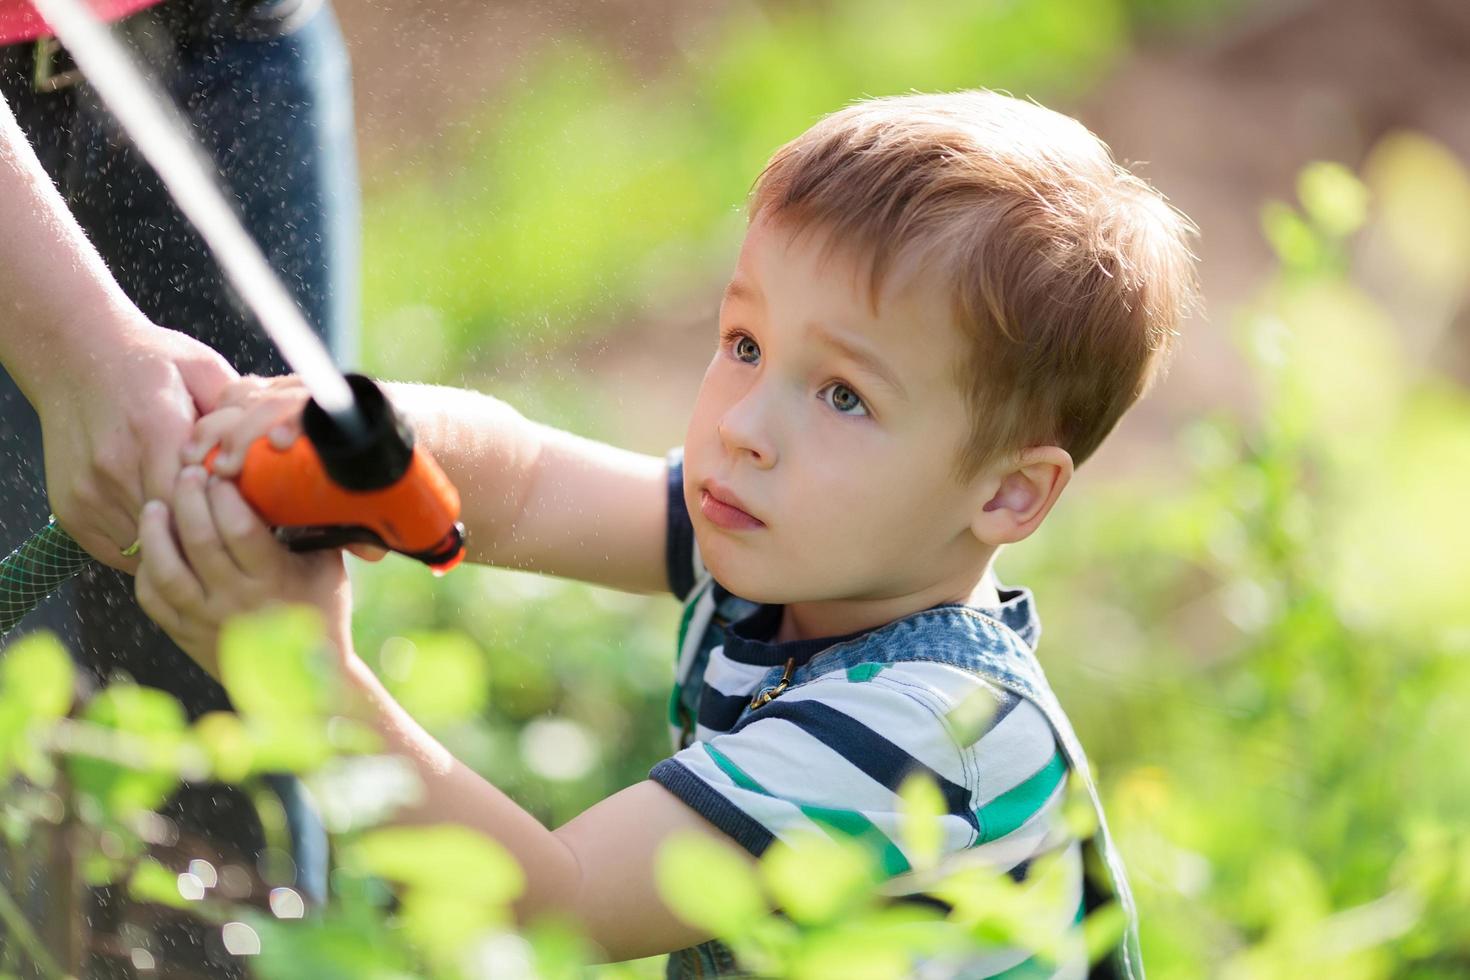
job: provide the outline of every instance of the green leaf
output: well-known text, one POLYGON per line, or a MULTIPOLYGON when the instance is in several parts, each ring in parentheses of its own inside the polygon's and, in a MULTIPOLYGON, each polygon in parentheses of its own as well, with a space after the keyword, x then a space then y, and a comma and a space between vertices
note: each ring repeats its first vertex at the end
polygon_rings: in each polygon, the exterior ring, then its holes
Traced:
POLYGON ((690 832, 671 837, 661 848, 656 859, 655 871, 658 890, 663 899, 681 919, 721 937, 736 937, 769 912, 747 855, 705 834, 690 832))
POLYGON ((177 785, 191 745, 185 714, 178 701, 163 691, 127 683, 115 683, 94 697, 81 714, 82 721, 117 732, 108 746, 110 753, 106 758, 76 753, 68 759, 68 769, 78 790, 95 798, 112 818, 123 818, 137 811, 157 809, 177 785))
POLYGON ((368 832, 347 848, 345 860, 360 870, 424 891, 486 904, 506 904, 520 895, 525 887, 524 874, 515 860, 500 844, 466 827, 457 825, 384 828, 368 832))
POLYGON ((778 840, 761 859, 761 875, 775 904, 793 920, 804 923, 820 923, 833 921, 846 909, 862 898, 878 876, 871 852, 852 840, 829 838, 823 835, 810 835, 794 845, 778 840))
POLYGON ((37 737, 37 728, 54 722, 66 715, 73 701, 74 670, 68 653, 52 634, 42 632, 26 636, 7 649, 0 661, 0 776, 13 767, 18 768, 36 785, 49 785, 54 777, 54 766, 42 740, 37 737))
POLYGON ((222 682, 238 712, 245 718, 309 720, 323 718, 333 713, 339 702, 340 675, 333 656, 324 643, 320 612, 308 606, 293 606, 233 619, 222 629, 220 643, 220 666, 222 682))
POLYGON ((427 725, 446 724, 477 716, 485 705, 488 695, 489 672, 486 655, 468 636, 458 631, 437 631, 392 637, 383 644, 381 657, 383 678, 391 693, 414 718, 427 725))
POLYGON ((328 762, 335 753, 324 720, 310 716, 296 718, 278 717, 264 718, 257 715, 246 719, 246 728, 251 740, 253 756, 252 765, 256 771, 276 771, 302 773, 314 771, 328 762))
POLYGON ((261 953, 251 959, 251 973, 265 980, 411 980, 424 977, 426 973, 407 950, 402 931, 388 928, 380 916, 360 921, 344 916, 340 908, 332 907, 325 915, 308 917, 304 920, 278 920, 268 914, 248 912, 244 921, 255 930, 260 939, 261 953))
MULTIPOLYGON (((1376 222, 1393 252, 1377 275, 1403 275, 1415 288, 1444 294, 1444 302, 1461 295, 1470 265, 1470 173, 1463 154, 1421 133, 1402 131, 1386 136, 1375 145, 1364 164, 1364 178, 1372 192, 1376 222)), ((1412 323, 1413 313, 1405 312, 1412 323)))
POLYGON ((74 691, 74 669, 69 655, 61 643, 51 633, 39 633, 26 636, 8 648, 0 662, 0 695, 8 702, 23 705, 29 720, 53 720, 64 716, 71 707, 74 691))
POLYGON ((508 924, 509 916, 506 906, 466 900, 454 894, 420 888, 409 888, 404 895, 397 916, 414 944, 440 961, 451 962, 463 953, 473 940, 498 926, 508 924))
POLYGON ((1337 163, 1320 161, 1309 164, 1300 172, 1297 184, 1298 196, 1307 215, 1320 230, 1333 237, 1342 238, 1358 230, 1366 220, 1369 198, 1366 186, 1346 167, 1337 163))
POLYGON ((1127 923, 1127 916, 1121 905, 1116 902, 1110 902, 1095 909, 1082 923, 1083 940, 1089 963, 1097 963, 1112 952, 1121 943, 1127 923))
POLYGON ((138 900, 179 908, 188 908, 190 903, 181 895, 178 886, 178 875, 151 858, 143 858, 135 867, 128 883, 129 893, 138 900))
POLYGON ((972 692, 947 712, 945 720, 960 745, 969 746, 989 729, 998 707, 998 703, 994 694, 987 688, 983 687, 972 692))
POLYGON ((913 954, 891 936, 862 930, 844 928, 828 932, 811 934, 792 958, 788 974, 795 980, 903 980, 914 975, 913 954))
POLYGON ((224 711, 208 712, 194 723, 194 733, 208 755, 214 778, 224 782, 238 782, 251 772, 255 750, 244 722, 235 713, 224 711))
POLYGON ((928 774, 916 773, 904 780, 899 792, 903 839, 911 864, 917 869, 931 869, 937 862, 942 851, 944 834, 942 819, 946 812, 944 799, 935 781, 928 774))
POLYGON ((1322 245, 1311 225, 1294 209, 1282 202, 1272 201, 1263 206, 1261 216, 1262 231, 1284 265, 1297 269, 1309 269, 1319 265, 1323 256, 1322 245))

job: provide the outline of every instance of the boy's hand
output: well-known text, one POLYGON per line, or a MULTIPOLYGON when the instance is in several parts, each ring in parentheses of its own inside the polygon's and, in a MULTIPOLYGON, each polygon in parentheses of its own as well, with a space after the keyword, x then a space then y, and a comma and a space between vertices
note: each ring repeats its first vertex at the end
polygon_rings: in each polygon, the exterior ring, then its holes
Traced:
POLYGON ((295 375, 272 378, 245 376, 226 386, 221 393, 212 412, 198 421, 182 455, 185 464, 201 464, 211 449, 218 444, 220 451, 213 463, 213 471, 221 476, 234 477, 240 474, 249 445, 264 435, 276 449, 285 450, 301 435, 301 415, 311 395, 295 375))
POLYGON ((138 603, 193 658, 218 678, 217 646, 220 628, 229 617, 281 603, 307 602, 322 610, 330 639, 345 655, 350 649, 350 591, 341 552, 333 550, 295 555, 279 542, 239 494, 232 481, 209 476, 201 466, 188 466, 180 474, 172 507, 155 499, 144 507, 140 523, 141 563, 135 582, 138 603))
MULTIPOLYGON (((272 377, 244 376, 226 386, 211 413, 198 420, 182 454, 184 464, 202 464, 211 449, 218 444, 220 450, 212 465, 213 473, 233 479, 241 473, 247 449, 259 438, 265 435, 273 447, 284 452, 302 435, 302 413, 311 395, 295 375, 272 377)), ((378 561, 388 553, 383 549, 365 543, 346 546, 355 556, 370 561, 378 561)))

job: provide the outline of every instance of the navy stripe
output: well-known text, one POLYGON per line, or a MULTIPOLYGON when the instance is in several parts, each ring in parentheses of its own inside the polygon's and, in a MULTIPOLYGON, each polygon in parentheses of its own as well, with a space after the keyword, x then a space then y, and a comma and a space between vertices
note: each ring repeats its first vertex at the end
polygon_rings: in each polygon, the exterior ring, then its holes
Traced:
POLYGON ((751 695, 727 695, 705 683, 702 687, 699 700, 698 717, 699 724, 720 732, 728 731, 736 722, 740 714, 751 702, 751 695))
POLYGON ((649 778, 661 785, 755 856, 760 857, 775 840, 774 835, 762 824, 747 814, 719 792, 711 787, 680 762, 671 758, 660 762, 649 772, 649 778))
POLYGON ((969 810, 970 793, 968 789, 951 781, 859 721, 824 703, 812 700, 784 701, 777 699, 746 716, 730 733, 735 734, 756 721, 775 718, 790 722, 838 753, 851 764, 896 794, 906 777, 917 771, 934 780, 944 798, 949 812, 964 819, 978 833, 978 818, 969 810))
POLYGON ((986 730, 987 732, 994 728, 1012 712, 1021 702, 1022 698, 1014 692, 1004 689, 1000 689, 1001 696, 994 713, 986 730))
POLYGON ((677 462, 669 461, 667 478, 666 555, 666 576, 670 590, 679 600, 684 601, 695 586, 692 565, 694 546, 694 536, 692 524, 683 496, 682 455, 677 462))

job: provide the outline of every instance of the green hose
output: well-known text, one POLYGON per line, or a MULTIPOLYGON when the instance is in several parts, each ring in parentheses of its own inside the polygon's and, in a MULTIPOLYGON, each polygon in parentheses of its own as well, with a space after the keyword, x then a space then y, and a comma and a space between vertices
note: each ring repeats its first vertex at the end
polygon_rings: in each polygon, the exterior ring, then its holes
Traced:
POLYGON ((70 535, 59 526, 53 516, 45 527, 38 531, 0 562, 0 638, 7 633, 38 604, 62 584, 86 568, 93 560, 70 535))

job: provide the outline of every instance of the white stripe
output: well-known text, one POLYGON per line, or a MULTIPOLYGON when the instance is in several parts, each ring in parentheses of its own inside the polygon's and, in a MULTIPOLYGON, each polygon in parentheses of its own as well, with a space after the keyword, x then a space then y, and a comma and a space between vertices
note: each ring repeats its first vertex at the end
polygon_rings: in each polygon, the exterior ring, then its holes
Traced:
POLYGON ((737 787, 701 745, 693 745, 675 754, 675 758, 734 805, 776 836, 786 840, 806 834, 826 835, 793 802, 737 787))
POLYGON ((967 775, 952 737, 930 707, 901 688, 883 683, 884 673, 867 682, 849 683, 840 672, 827 675, 797 687, 782 696, 785 701, 820 701, 853 718, 951 781, 966 786, 974 782, 967 775))
POLYGON ((726 732, 713 729, 701 724, 696 724, 694 733, 696 741, 707 742, 711 741, 716 737, 727 733, 726 732))
POLYGON ((894 663, 876 677, 892 682, 897 680, 905 685, 917 685, 931 693, 937 701, 943 704, 945 712, 964 702, 978 691, 986 691, 993 694, 998 704, 1004 695, 1000 689, 975 672, 947 664, 923 661, 903 661, 894 663))
POLYGON ((981 807, 1023 782, 1043 768, 1058 751, 1056 738, 1043 713, 1031 702, 1023 699, 999 724, 966 751, 977 776, 971 787, 974 791, 973 808, 981 807))
POLYGON ((693 580, 697 583, 709 577, 710 573, 703 562, 698 543, 697 538, 693 536, 691 530, 691 568, 693 580))
MULTIPOLYGON (((900 804, 897 794, 862 771, 833 749, 789 721, 774 718, 755 721, 736 734, 717 736, 711 744, 769 792, 801 804, 859 811, 899 845, 902 841, 900 804)), ((973 840, 973 830, 963 818, 954 815, 943 820, 945 850, 964 848, 973 840)))
POLYGON ((712 649, 703 678, 704 682, 722 694, 729 696, 751 696, 763 677, 773 668, 767 666, 748 664, 732 660, 724 654, 723 644, 712 649))

